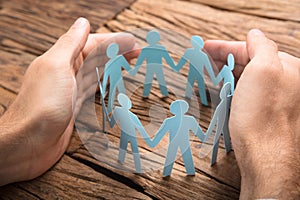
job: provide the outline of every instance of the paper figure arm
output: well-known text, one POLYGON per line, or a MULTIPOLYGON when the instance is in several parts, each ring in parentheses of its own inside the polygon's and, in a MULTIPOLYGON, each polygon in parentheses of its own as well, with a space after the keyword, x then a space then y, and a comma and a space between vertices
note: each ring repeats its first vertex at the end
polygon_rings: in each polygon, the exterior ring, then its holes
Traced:
POLYGON ((205 135, 202 130, 200 126, 194 117, 192 117, 190 118, 191 128, 192 132, 200 139, 200 141, 204 142, 206 138, 205 139, 205 135))
POLYGON ((180 72, 179 71, 185 64, 188 60, 186 59, 186 55, 184 54, 180 60, 177 65, 174 69, 176 72, 180 72))
POLYGON ((217 123, 219 113, 219 109, 218 108, 220 107, 217 107, 215 111, 212 119, 206 132, 205 137, 205 142, 207 139, 211 134, 214 129, 214 128, 217 123))
POLYGON ((164 121, 160 128, 153 139, 151 144, 149 146, 152 148, 154 148, 161 140, 167 132, 168 130, 167 124, 167 120, 164 120, 164 121))
POLYGON ((123 55, 122 57, 121 55, 122 62, 121 63, 123 64, 123 68, 128 72, 132 69, 131 68, 129 64, 123 55))
POLYGON ((227 67, 224 65, 222 69, 217 76, 215 80, 214 86, 215 85, 216 85, 220 83, 224 77, 223 73, 224 75, 224 67, 227 67))
POLYGON ((140 133, 141 135, 148 145, 149 146, 151 146, 152 142, 151 143, 151 139, 150 137, 144 128, 142 124, 137 116, 131 113, 129 114, 131 114, 131 118, 132 120, 135 124, 136 128, 140 133))
POLYGON ((206 55, 204 59, 205 67, 214 85, 217 85, 218 84, 216 80, 215 74, 214 74, 212 66, 209 59, 207 55, 206 55))
POLYGON ((140 52, 140 54, 136 63, 135 67, 131 72, 130 74, 133 76, 135 76, 138 71, 142 65, 142 64, 145 59, 145 54, 143 50, 140 52))
POLYGON ((172 69, 175 69, 176 67, 172 58, 169 54, 167 50, 165 49, 163 50, 164 52, 163 56, 166 61, 172 69))
POLYGON ((106 115, 106 116, 108 120, 110 127, 113 128, 115 126, 116 122, 118 119, 118 111, 116 109, 114 110, 111 118, 110 119, 107 111, 105 107, 106 115))

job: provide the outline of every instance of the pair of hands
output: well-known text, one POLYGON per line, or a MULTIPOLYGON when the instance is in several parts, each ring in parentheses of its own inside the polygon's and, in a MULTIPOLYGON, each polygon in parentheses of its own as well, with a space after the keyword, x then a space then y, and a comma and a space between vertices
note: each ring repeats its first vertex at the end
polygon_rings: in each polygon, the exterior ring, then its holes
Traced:
MULTIPOLYGON (((238 81, 231 106, 230 127, 232 142, 240 169, 242 178, 241 197, 270 197, 274 198, 291 194, 288 188, 299 195, 300 165, 299 151, 300 137, 300 106, 300 60, 288 54, 278 51, 275 43, 266 38, 264 34, 257 30, 251 30, 244 42, 206 41, 205 48, 215 61, 220 69, 225 64, 229 53, 234 55, 236 63, 234 71, 235 77, 238 81)), ((62 36, 50 50, 32 62, 25 75, 23 84, 17 98, 4 115, 0 119, 0 160, 0 185, 12 182, 31 179, 40 175, 52 166, 62 156, 68 145, 73 130, 74 120, 85 99, 94 93, 97 86, 97 80, 95 69, 101 63, 105 63, 104 58, 98 55, 104 55, 103 41, 112 40, 120 45, 120 53, 133 50, 135 45, 135 38, 129 34, 89 34, 90 26, 86 19, 80 18, 74 24, 67 33, 62 36)), ((126 56, 128 60, 137 57, 138 52, 126 56)))

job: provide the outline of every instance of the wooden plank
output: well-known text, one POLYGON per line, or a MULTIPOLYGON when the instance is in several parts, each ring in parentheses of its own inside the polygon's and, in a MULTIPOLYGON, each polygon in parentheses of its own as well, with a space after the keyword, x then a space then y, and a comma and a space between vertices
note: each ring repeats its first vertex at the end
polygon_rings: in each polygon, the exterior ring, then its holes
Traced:
MULTIPOLYGON (((124 11, 114 20, 109 21, 106 26, 98 31, 125 31, 147 26, 166 28, 180 33, 188 37, 196 33, 208 39, 244 40, 246 32, 252 27, 259 27, 279 43, 280 49, 299 56, 299 24, 292 22, 285 22, 246 15, 242 13, 233 13, 192 2, 173 1, 171 5, 169 1, 151 1, 141 0, 134 4, 131 8, 124 11), (206 15, 200 16, 202 10, 206 15)), ((125 184, 138 188, 150 196, 162 199, 175 198, 238 199, 239 177, 238 170, 232 151, 227 157, 223 148, 220 148, 218 163, 211 169, 209 165, 209 157, 203 159, 194 159, 197 171, 196 177, 186 177, 182 160, 178 160, 175 164, 172 176, 168 179, 162 179, 160 170, 138 176, 131 173, 121 172, 93 158, 85 148, 76 134, 72 138, 67 154, 85 164, 72 169, 77 176, 84 174, 84 170, 77 173, 81 168, 86 169, 86 165, 96 170, 95 175, 104 174, 122 182, 122 178, 131 182, 125 184)), ((2 66, 0 76, 4 75, 5 80, 1 84, 7 89, 0 91, 2 95, 9 90, 17 93, 21 84, 24 71, 24 66, 34 58, 32 55, 38 55, 47 49, 61 33, 63 33, 73 20, 68 18, 74 8, 68 8, 64 2, 54 9, 54 14, 46 11, 53 9, 48 7, 48 3, 34 1, 34 6, 28 6, 33 2, 28 0, 17 9, 13 5, 7 6, 2 3, 0 7, 5 8, 0 11, 0 27, 7 27, 4 34, 0 36, 1 42, 0 57, 9 57, 0 61, 9 68, 2 66), (8 24, 15 23, 18 22, 19 29, 8 24), (47 18, 48 14, 57 20, 52 21, 47 18), (24 33, 23 38, 19 38, 18 33, 24 33), (67 15, 58 13, 66 10, 67 15), (48 27, 55 27, 52 33, 48 27), (38 27, 42 28, 41 32, 37 31, 38 27), (62 24, 61 20, 65 20, 66 24, 62 24), (29 28, 23 26, 24 22, 29 28), (29 21, 23 21, 27 17, 29 21), (43 7, 41 12, 39 6, 43 7), (14 13, 13 17, 10 13, 14 13)), ((104 191, 97 190, 92 195, 89 189, 97 186, 93 183, 81 182, 86 187, 76 183, 78 179, 73 179, 54 169, 43 176, 30 182, 9 186, 10 191, 14 188, 22 188, 16 194, 28 199, 30 195, 45 195, 42 197, 67 197, 60 191, 75 191, 79 190, 78 195, 83 198, 94 197, 102 192, 107 198, 111 198, 109 189, 104 191), (54 189, 56 187, 53 183, 58 176, 63 178, 63 184, 57 183, 62 188, 54 189), (47 191, 54 191, 54 196, 45 193, 47 191), (53 184, 50 189, 45 183, 53 184), (69 185, 66 189, 62 189, 65 184, 69 185), (71 188, 74 183, 75 187, 71 188)), ((172 47, 171 52, 178 55, 186 46, 175 42, 177 38, 171 35, 166 42, 172 47)), ((109 139, 117 144, 119 138, 116 130, 110 130, 109 139)), ((147 112, 133 108, 142 118, 144 123, 148 122, 147 112)), ((64 171, 69 171, 69 167, 73 165, 73 161, 60 161, 64 171)), ((86 124, 81 127, 90 126, 88 122, 90 119, 87 114, 84 118, 86 124)), ((146 146, 141 145, 141 152, 149 151, 146 146)), ((2 99, 3 105, 8 105, 10 100, 2 99)), ((200 122, 202 127, 207 128, 208 122, 200 122)), ((142 37, 145 32, 137 32, 137 36, 142 37)), ((14 196, 14 192, 6 196, 10 198, 14 196)), ((122 197, 122 194, 116 194, 112 197, 122 197)), ((153 91, 152 95, 157 96, 158 91, 153 91)), ((158 154, 157 157, 163 159, 163 154, 158 154)), ((98 23, 94 23, 94 30, 98 27, 98 23)), ((210 110, 204 108, 203 115, 210 110)), ((91 135, 95 132, 85 131, 91 135)), ((96 138, 90 138, 92 142, 96 138)), ((118 153, 115 148, 114 154, 118 153)), ((166 104, 171 102, 167 100, 166 104)), ((91 7, 90 3, 87 7, 91 7)))
POLYGON ((49 1, 37 0, 33 1, 29 0, 20 1, 16 0, 12 0, 8 1, 0 1, 0 39, 9 39, 18 43, 24 46, 26 51, 28 51, 35 55, 39 55, 45 51, 55 42, 57 38, 65 32, 75 19, 81 16, 88 18, 90 20, 92 27, 92 31, 97 29, 107 21, 111 19, 126 7, 127 7, 135 0, 129 0, 119 1, 115 0, 111 1, 102 0, 92 1, 75 1, 59 0, 49 1))
POLYGON ((9 186, 0 187, 0 197, 4 199, 9 199, 12 197, 15 199, 33 198, 44 199, 114 199, 118 196, 118 199, 150 199, 148 196, 104 175, 95 171, 87 166, 82 164, 66 155, 64 155, 60 161, 44 175, 35 179, 36 180, 21 183, 17 183, 9 186))
POLYGON ((291 21, 300 22, 300 14, 299 9, 300 5, 300 1, 296 0, 288 0, 290 1, 282 0, 260 0, 259 2, 255 0, 239 0, 241 1, 229 0, 225 1, 221 0, 212 0, 208 1, 204 0, 186 0, 193 2, 211 6, 211 7, 222 10, 227 10, 233 12, 237 12, 269 18, 282 20, 285 21, 289 20, 291 21))
MULTIPOLYGON (((278 43, 279 49, 296 56, 300 57, 300 52, 298 47, 300 46, 300 23, 289 21, 283 21, 244 14, 217 9, 204 5, 198 3, 182 1, 172 1, 172 4, 168 1, 142 0, 139 0, 130 7, 130 9, 126 9, 122 14, 118 15, 116 19, 108 22, 105 28, 111 31, 130 31, 139 36, 145 36, 145 33, 136 29, 147 27, 158 27, 162 29, 166 29, 174 34, 179 33, 189 38, 191 35, 199 35, 206 39, 245 40, 247 32, 252 28, 258 28, 265 32, 268 37, 278 43)), ((178 40, 170 34, 167 37, 174 42, 178 40)), ((181 46, 190 45, 190 44, 177 44, 177 46, 181 46)), ((174 48, 169 50, 175 53, 177 49, 174 48)), ((100 28, 98 31, 107 31, 100 28)), ((300 6, 296 8, 299 10, 300 6)))
MULTIPOLYGON (((158 170, 154 170, 138 175, 132 173, 127 171, 119 170, 115 168, 113 158, 112 154, 117 155, 118 150, 113 150, 108 152, 107 155, 102 157, 101 162, 92 157, 85 147, 81 147, 75 151, 69 153, 71 157, 90 166, 93 166, 95 170, 107 169, 106 175, 117 177, 121 180, 123 179, 132 181, 134 185, 138 185, 143 188, 144 192, 158 199, 238 199, 238 190, 220 182, 213 177, 209 177, 200 170, 198 168, 195 176, 186 176, 184 166, 179 162, 175 162, 171 177, 167 178, 162 178, 162 167, 158 170)), ((94 143, 96 144, 95 148, 98 148, 98 151, 106 151, 99 143, 94 143)), ((99 137, 85 141, 88 142, 93 142, 93 140, 99 140, 99 137)), ((126 157, 127 161, 132 155, 128 154, 126 157)), ((95 133, 86 131, 88 132, 85 133, 91 135, 95 133)), ((109 141, 114 142, 112 136, 111 136, 109 141)), ((119 140, 116 136, 115 140, 119 140)), ((229 156, 233 156, 232 152, 229 156)))

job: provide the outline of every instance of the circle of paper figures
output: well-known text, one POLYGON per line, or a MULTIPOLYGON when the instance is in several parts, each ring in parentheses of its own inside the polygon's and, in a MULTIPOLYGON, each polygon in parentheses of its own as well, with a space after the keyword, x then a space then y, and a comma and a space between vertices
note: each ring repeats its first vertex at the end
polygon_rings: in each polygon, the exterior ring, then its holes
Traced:
POLYGON ((136 129, 140 133, 142 137, 151 148, 155 147, 165 135, 169 131, 169 143, 163 171, 163 176, 170 176, 178 149, 180 149, 186 170, 187 175, 194 175, 195 171, 189 138, 189 131, 191 131, 198 137, 201 142, 206 142, 207 138, 211 135, 216 126, 216 131, 213 143, 211 166, 216 162, 220 137, 222 133, 224 139, 225 147, 227 154, 231 149, 231 144, 228 126, 229 113, 230 109, 231 99, 234 92, 234 78, 233 74, 234 64, 234 58, 232 54, 228 55, 227 65, 224 65, 222 69, 216 77, 207 54, 203 52, 204 42, 200 36, 192 36, 190 40, 192 47, 185 50, 184 54, 176 65, 164 46, 157 43, 160 41, 160 33, 154 30, 147 33, 146 41, 150 44, 142 49, 133 70, 122 54, 118 55, 119 49, 118 44, 114 43, 110 44, 107 49, 107 56, 109 60, 105 65, 103 80, 101 85, 98 69, 96 69, 102 105, 103 117, 103 131, 105 132, 106 117, 110 127, 114 127, 117 121, 119 121, 121 131, 118 161, 122 163, 124 162, 128 144, 130 143, 132 152, 134 157, 134 164, 136 173, 142 173, 140 157, 136 135, 136 129), (173 70, 178 73, 185 64, 189 62, 189 71, 185 93, 186 98, 191 98, 194 84, 197 80, 201 103, 204 105, 208 105, 206 94, 206 88, 204 82, 204 67, 206 70, 214 85, 218 85, 223 79, 224 84, 220 92, 220 103, 216 108, 209 126, 205 134, 204 133, 195 118, 186 114, 189 108, 188 102, 181 100, 177 100, 171 103, 170 107, 170 111, 174 116, 165 119, 163 123, 153 138, 150 137, 144 128, 138 117, 130 111, 132 104, 130 100, 126 95, 122 74, 122 67, 134 77, 145 60, 146 62, 146 72, 144 84, 143 96, 148 98, 152 86, 152 82, 155 74, 163 97, 168 95, 167 85, 164 77, 162 60, 164 59, 173 70), (110 81, 110 88, 108 94, 108 105, 106 109, 104 100, 108 78, 110 81), (115 107, 112 113, 113 102, 116 94, 116 88, 118 91, 118 101, 120 105, 115 107), (111 111, 112 117, 108 117, 111 111))

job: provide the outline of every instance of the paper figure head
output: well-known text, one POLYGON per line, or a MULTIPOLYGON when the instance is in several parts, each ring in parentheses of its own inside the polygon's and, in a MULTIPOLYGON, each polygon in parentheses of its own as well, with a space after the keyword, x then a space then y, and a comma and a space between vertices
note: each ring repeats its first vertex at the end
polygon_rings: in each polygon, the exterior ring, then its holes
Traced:
POLYGON ((151 30, 153 31, 149 31, 146 37, 147 42, 151 45, 153 45, 157 44, 160 40, 160 36, 159 32, 155 31, 157 30, 151 30))
POLYGON ((226 97, 230 94, 231 88, 231 84, 232 83, 228 82, 224 84, 220 92, 220 98, 223 99, 221 100, 226 99, 226 97))
POLYGON ((124 108, 129 109, 131 109, 132 105, 132 102, 131 101, 125 94, 121 93, 118 95, 118 101, 120 105, 124 108))
POLYGON ((199 36, 195 36, 197 35, 193 36, 192 36, 190 41, 192 45, 195 49, 202 49, 204 47, 204 43, 203 39, 199 36))
POLYGON ((119 47, 118 44, 114 43, 113 43, 109 45, 107 49, 106 53, 109 58, 113 58, 116 57, 119 51, 119 47))
POLYGON ((231 70, 235 69, 234 68, 234 58, 233 54, 229 53, 231 54, 228 54, 227 62, 228 66, 230 69, 231 70))
POLYGON ((189 107, 188 103, 186 101, 182 100, 175 100, 177 101, 173 101, 170 106, 170 112, 175 115, 182 115, 186 113, 188 111, 189 107))

